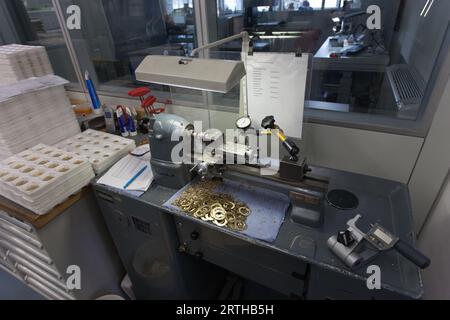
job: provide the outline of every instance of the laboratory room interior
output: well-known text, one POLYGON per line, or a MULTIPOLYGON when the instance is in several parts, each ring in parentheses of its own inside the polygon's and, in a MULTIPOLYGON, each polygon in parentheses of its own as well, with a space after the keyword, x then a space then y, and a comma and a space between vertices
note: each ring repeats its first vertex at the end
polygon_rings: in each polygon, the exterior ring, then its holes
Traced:
POLYGON ((223 312, 270 314, 274 301, 325 300, 450 300, 450 147, 450 22, 450 0, 0 0, 0 300, 167 300, 183 307, 177 315, 208 311, 196 306, 196 301, 236 306, 223 312), (256 312, 247 301, 261 301, 256 312))

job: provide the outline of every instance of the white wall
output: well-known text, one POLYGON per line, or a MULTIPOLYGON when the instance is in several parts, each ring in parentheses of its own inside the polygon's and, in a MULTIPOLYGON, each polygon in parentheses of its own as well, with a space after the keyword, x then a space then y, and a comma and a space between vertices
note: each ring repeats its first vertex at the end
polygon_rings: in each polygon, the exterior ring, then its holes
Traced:
POLYGON ((409 185, 412 201, 413 214, 415 219, 416 231, 419 232, 430 211, 443 184, 450 167, 450 150, 449 146, 450 134, 450 82, 447 74, 447 82, 445 92, 440 101, 435 117, 419 158, 409 185))
POLYGON ((448 244, 450 240, 450 185, 447 181, 442 194, 419 239, 419 246, 422 251, 431 258, 431 266, 423 272, 425 291, 425 299, 450 299, 450 247, 448 244))
POLYGON ((423 143, 423 139, 414 137, 410 137, 364 130, 313 124, 305 124, 304 135, 307 155, 310 163, 317 165, 361 174, 407 183, 414 168, 414 165, 423 143))

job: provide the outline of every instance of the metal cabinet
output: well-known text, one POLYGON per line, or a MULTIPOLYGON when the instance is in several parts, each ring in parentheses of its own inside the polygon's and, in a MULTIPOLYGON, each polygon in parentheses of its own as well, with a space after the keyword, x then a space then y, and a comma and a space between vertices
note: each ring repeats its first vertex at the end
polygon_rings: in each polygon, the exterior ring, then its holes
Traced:
POLYGON ((173 217, 148 204, 132 197, 123 196, 96 185, 97 198, 112 237, 131 280, 136 298, 141 299, 211 299, 217 297, 225 280, 225 272, 215 266, 203 263, 197 259, 180 253, 178 240, 173 217))

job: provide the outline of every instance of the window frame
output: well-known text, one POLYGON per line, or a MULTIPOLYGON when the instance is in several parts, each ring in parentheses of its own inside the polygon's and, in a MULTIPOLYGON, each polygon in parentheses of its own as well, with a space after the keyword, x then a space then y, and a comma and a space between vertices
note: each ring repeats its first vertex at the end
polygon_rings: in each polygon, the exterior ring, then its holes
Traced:
MULTIPOLYGON (((424 138, 427 134, 438 106, 450 73, 450 22, 443 43, 430 80, 427 86, 426 92, 418 118, 414 121, 398 119, 380 115, 336 112, 311 108, 305 108, 305 121, 310 123, 388 133, 424 138)), ((193 0, 194 5, 197 40, 199 46, 213 41, 217 26, 212 20, 211 12, 217 12, 217 1, 193 0)), ((64 22, 66 18, 58 0, 52 0, 57 12, 58 19, 63 32, 73 66, 79 78, 79 86, 71 84, 66 87, 70 91, 87 93, 82 73, 75 50, 71 42, 71 38, 64 22)), ((222 111, 233 113, 239 113, 239 109, 229 106, 215 105, 211 95, 207 93, 202 93, 202 103, 182 100, 174 100, 173 104, 177 105, 208 110, 222 111)), ((129 98, 124 89, 112 91, 99 89, 100 95, 122 98, 129 98)), ((155 92, 157 96, 166 92, 155 92)), ((323 0, 322 9, 326 0, 323 0)))

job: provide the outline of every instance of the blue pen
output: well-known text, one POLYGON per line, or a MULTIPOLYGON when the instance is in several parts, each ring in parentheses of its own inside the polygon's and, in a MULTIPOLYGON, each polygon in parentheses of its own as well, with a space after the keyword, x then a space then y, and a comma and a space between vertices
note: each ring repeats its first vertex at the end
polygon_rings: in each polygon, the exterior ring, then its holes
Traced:
POLYGON ((146 166, 144 167, 133 177, 126 183, 123 189, 125 189, 125 190, 138 178, 145 172, 148 167, 149 166, 146 166))
POLYGON ((102 111, 101 108, 101 103, 96 91, 95 87, 88 71, 86 71, 85 74, 86 85, 89 92, 90 97, 92 102, 92 106, 95 113, 99 113, 102 111))

